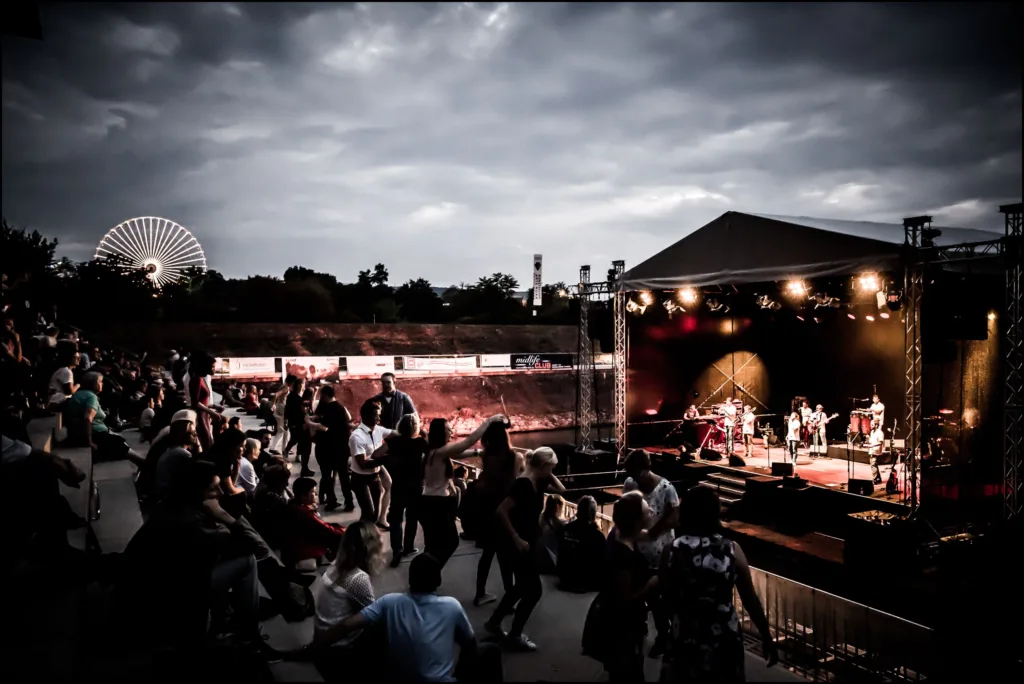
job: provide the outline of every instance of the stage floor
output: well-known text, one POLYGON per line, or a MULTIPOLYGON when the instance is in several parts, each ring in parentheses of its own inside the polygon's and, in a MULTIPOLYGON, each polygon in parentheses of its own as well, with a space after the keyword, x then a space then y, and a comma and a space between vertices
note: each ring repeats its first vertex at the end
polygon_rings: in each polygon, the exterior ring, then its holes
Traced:
MULTIPOLYGON (((809 449, 799 449, 795 470, 795 474, 815 485, 838 491, 847 492, 847 482, 850 477, 858 479, 871 479, 871 470, 868 464, 849 462, 844 459, 830 459, 823 457, 812 458, 809 449)), ((746 462, 745 466, 732 468, 755 474, 771 474, 771 463, 783 463, 789 460, 788 451, 781 447, 766 448, 756 439, 751 454, 745 454, 742 444, 737 444, 734 453, 746 462)), ((896 503, 902 502, 904 496, 900 493, 886 495, 885 484, 893 467, 887 463, 878 466, 884 483, 875 486, 872 498, 877 498, 896 503)), ((900 464, 896 466, 901 489, 904 484, 904 466, 900 464)), ((723 467, 729 467, 728 460, 723 456, 722 460, 706 462, 723 467)), ((661 447, 647 447, 648 451, 659 452, 675 450, 661 447)), ((886 454, 883 459, 889 459, 886 454)))

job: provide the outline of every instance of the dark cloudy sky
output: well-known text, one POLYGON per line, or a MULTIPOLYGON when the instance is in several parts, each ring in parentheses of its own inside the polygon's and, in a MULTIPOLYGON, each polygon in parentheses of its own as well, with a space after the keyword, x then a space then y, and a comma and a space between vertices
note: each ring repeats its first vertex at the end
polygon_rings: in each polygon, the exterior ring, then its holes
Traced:
POLYGON ((228 275, 275 274, 296 263, 352 280, 358 271, 383 260, 395 281, 423 276, 438 284, 459 283, 499 270, 529 281, 531 254, 544 253, 546 280, 574 280, 580 263, 590 263, 600 275, 616 257, 635 264, 728 209, 879 221, 930 212, 947 225, 1000 228, 995 204, 1021 198, 1021 117, 1020 14, 1009 5, 903 4, 302 4, 47 4, 43 9, 44 43, 3 37, 3 212, 7 220, 58 236, 68 257, 87 259, 107 228, 133 215, 163 215, 191 228, 206 248, 209 264, 228 275))

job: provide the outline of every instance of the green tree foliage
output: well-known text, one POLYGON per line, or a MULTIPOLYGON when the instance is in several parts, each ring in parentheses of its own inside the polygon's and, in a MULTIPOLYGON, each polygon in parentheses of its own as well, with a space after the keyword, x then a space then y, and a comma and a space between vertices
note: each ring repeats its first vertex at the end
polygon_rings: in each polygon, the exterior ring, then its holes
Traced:
POLYGON ((505 324, 528 323, 574 324, 578 318, 578 304, 561 281, 544 287, 543 304, 535 316, 515 277, 501 272, 482 277, 473 285, 462 284, 442 291, 424 279, 412 279, 395 288, 390 285, 388 269, 382 262, 359 272, 355 283, 342 283, 334 276, 297 265, 288 268, 280 278, 265 275, 232 280, 213 270, 189 269, 179 281, 157 290, 144 272, 115 257, 77 264, 67 259, 54 260, 58 241, 46 239, 37 232, 12 227, 4 220, 0 245, 4 271, 13 287, 30 289, 36 308, 57 307, 59 319, 87 329, 89 320, 128 320, 278 322, 311 323, 341 322, 414 323, 453 322, 505 324))

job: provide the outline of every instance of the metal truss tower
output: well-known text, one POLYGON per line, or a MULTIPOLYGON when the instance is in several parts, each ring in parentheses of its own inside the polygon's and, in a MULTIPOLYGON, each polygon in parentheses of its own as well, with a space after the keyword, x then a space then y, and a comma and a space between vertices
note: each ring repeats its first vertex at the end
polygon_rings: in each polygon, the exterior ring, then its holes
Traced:
MULTIPOLYGON (((627 294, 623 291, 616 289, 614 293, 613 310, 614 326, 614 433, 619 462, 624 459, 626 452, 626 413, 628 336, 626 322, 626 300, 627 294)), ((619 279, 624 271, 624 261, 616 259, 613 263, 615 281, 619 279)))
POLYGON ((918 510, 918 469, 921 452, 922 420, 921 386, 922 380, 922 345, 920 321, 923 289, 924 255, 922 248, 924 234, 929 231, 932 220, 931 216, 918 216, 904 219, 905 240, 904 295, 905 349, 905 397, 906 419, 906 478, 907 484, 904 488, 904 502, 909 506, 911 514, 918 510))
POLYGON ((1005 233, 1002 246, 1006 281, 1005 319, 1001 322, 1004 333, 1004 359, 1005 363, 1003 440, 1004 462, 1004 519, 1011 520, 1021 515, 1024 504, 1024 481, 1024 465, 1021 458, 1021 447, 1024 440, 1024 418, 1022 414, 1024 398, 1022 383, 1024 379, 1024 354, 1022 350, 1021 310, 1022 306, 1022 262, 1024 258, 1024 242, 1022 238, 1022 203, 1016 203, 998 208, 1005 217, 1005 233))
POLYGON ((589 450, 592 446, 591 434, 595 418, 593 408, 593 389, 594 369, 592 345, 589 329, 589 307, 591 295, 590 280, 590 265, 580 266, 578 293, 580 313, 578 350, 576 367, 578 388, 578 404, 579 446, 583 449, 589 450))

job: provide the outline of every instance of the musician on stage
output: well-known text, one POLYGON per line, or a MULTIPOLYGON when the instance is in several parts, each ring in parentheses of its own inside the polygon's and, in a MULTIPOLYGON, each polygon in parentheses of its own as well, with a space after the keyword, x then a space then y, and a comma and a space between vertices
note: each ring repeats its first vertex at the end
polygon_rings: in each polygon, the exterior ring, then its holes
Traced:
MULTIPOLYGON (((874 484, 881 484, 882 480, 877 463, 878 457, 882 454, 885 441, 885 436, 881 421, 877 420, 873 420, 871 427, 871 432, 869 442, 869 461, 872 473, 874 484)), ((874 398, 876 403, 878 398, 876 394, 874 398)))
POLYGON ((724 417, 723 426, 725 431, 726 447, 726 455, 733 455, 735 426, 737 417, 737 409, 731 397, 720 407, 720 414, 724 417))
MULTIPOLYGON (((876 393, 872 395, 872 403, 869 409, 872 415, 872 421, 878 421, 880 426, 884 426, 885 416, 885 407, 883 403, 881 403, 879 395, 876 393)), ((872 427, 872 432, 874 431, 874 427, 872 427)))
POLYGON ((801 441, 806 449, 810 446, 811 436, 809 426, 809 422, 813 413, 807 400, 801 402, 799 410, 802 428, 801 433, 801 441))
POLYGON ((691 405, 684 413, 683 418, 683 428, 682 432, 684 445, 690 453, 699 450, 699 440, 696 425, 696 421, 700 418, 700 414, 695 405, 691 405))
POLYGON ((697 420, 700 416, 699 412, 695 405, 691 404, 688 409, 684 412, 683 420, 688 421, 693 421, 697 420))
POLYGON ((801 422, 799 413, 792 411, 787 424, 787 436, 786 440, 790 455, 791 461, 795 468, 797 459, 797 454, 799 446, 801 433, 801 422))
POLYGON ((830 417, 824 412, 823 405, 817 404, 815 410, 811 415, 809 419, 809 429, 812 437, 811 454, 812 458, 819 456, 825 456, 827 453, 827 433, 826 426, 835 416, 830 417))
POLYGON ((744 412, 740 418, 741 422, 741 431, 744 448, 744 456, 751 456, 753 449, 752 445, 755 429, 756 416, 751 406, 748 405, 744 407, 744 412))

